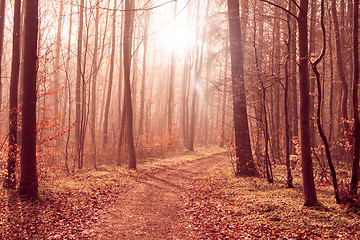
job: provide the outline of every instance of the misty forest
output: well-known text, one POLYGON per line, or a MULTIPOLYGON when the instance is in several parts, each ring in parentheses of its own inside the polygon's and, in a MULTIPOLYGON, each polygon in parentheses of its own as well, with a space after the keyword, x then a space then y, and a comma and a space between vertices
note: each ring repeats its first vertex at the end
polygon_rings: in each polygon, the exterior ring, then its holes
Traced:
POLYGON ((360 155, 359 68, 359 0, 51 0, 0 0, 0 239, 360 239, 359 159, 360 155))

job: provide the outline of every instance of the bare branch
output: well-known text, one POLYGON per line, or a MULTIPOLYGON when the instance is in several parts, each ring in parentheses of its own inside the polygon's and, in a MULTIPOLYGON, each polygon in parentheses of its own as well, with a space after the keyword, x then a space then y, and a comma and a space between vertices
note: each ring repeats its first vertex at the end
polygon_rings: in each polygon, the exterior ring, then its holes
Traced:
POLYGON ((298 17, 293 13, 287 9, 281 6, 267 0, 259 0, 261 1, 269 4, 280 9, 284 11, 293 17, 298 21, 298 17))

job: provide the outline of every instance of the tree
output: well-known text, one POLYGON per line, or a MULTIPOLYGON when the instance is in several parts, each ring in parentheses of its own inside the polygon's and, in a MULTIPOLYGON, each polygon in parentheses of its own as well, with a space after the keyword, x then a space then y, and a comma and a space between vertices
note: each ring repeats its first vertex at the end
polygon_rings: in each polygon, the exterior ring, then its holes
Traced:
POLYGON ((0 0, 0 110, 2 107, 2 77, 1 79, 2 73, 2 68, 1 70, 2 65, 3 47, 4 38, 5 16, 6 0, 0 0))
POLYGON ((124 75, 124 94, 126 117, 126 126, 125 133, 127 142, 129 158, 129 169, 136 169, 136 159, 134 142, 133 137, 133 116, 131 96, 130 78, 131 66, 131 58, 132 38, 133 30, 134 12, 129 10, 134 8, 134 0, 125 0, 125 20, 124 24, 123 45, 123 53, 124 75))
MULTIPOLYGON (((111 43, 111 50, 110 63, 109 78, 108 91, 105 108, 104 124, 103 141, 103 148, 105 149, 107 144, 108 138, 108 128, 109 114, 111 97, 112 89, 113 78, 114 68, 115 47, 116 35, 115 37, 116 31, 116 11, 114 11, 113 14, 112 38, 111 43)), ((114 10, 117 6, 117 1, 115 0, 114 3, 114 10)))
POLYGON ((81 169, 82 167, 82 162, 80 158, 81 138, 80 133, 81 111, 81 86, 82 70, 81 65, 82 67, 82 55, 83 23, 84 1, 85 0, 80 0, 79 11, 79 23, 78 27, 77 56, 77 63, 76 84, 76 117, 75 134, 75 138, 77 147, 78 168, 81 169))
POLYGON ((339 25, 338 19, 337 15, 336 0, 332 0, 331 3, 331 14, 333 18, 333 21, 335 33, 336 53, 336 60, 338 71, 339 77, 341 81, 343 93, 342 94, 342 103, 341 105, 343 122, 345 134, 345 136, 349 136, 349 131, 350 129, 348 121, 347 105, 348 101, 348 85, 343 64, 343 56, 342 54, 341 43, 339 25))
POLYGON ((38 192, 37 166, 36 161, 36 108, 37 92, 36 88, 37 72, 37 46, 38 24, 38 0, 27 0, 25 6, 26 7, 25 14, 25 27, 24 50, 24 65, 23 72, 24 70, 23 109, 23 115, 22 124, 23 128, 22 133, 21 164, 21 176, 19 190, 20 196, 31 198, 37 198, 38 192))
POLYGON ((20 22, 21 4, 21 0, 16 0, 14 8, 14 15, 13 38, 13 50, 11 72, 10 89, 10 93, 9 130, 9 147, 7 167, 7 171, 4 183, 4 187, 11 188, 15 188, 16 184, 15 168, 16 164, 17 154, 18 144, 17 146, 18 110, 18 88, 19 78, 20 56, 20 22))
MULTIPOLYGON (((60 56, 62 43, 61 45, 61 34, 63 23, 64 13, 63 15, 64 9, 64 0, 61 0, 59 4, 60 4, 59 16, 58 23, 56 38, 56 51, 55 55, 54 72, 54 83, 55 87, 59 92, 59 81, 60 75, 59 77, 60 61, 60 56)), ((55 94, 55 100, 54 113, 56 118, 59 112, 59 94, 55 94)))
POLYGON ((313 165, 311 155, 311 147, 310 124, 309 125, 310 117, 310 98, 309 94, 310 88, 309 89, 308 52, 308 32, 307 27, 308 0, 300 0, 300 9, 298 17, 299 39, 299 62, 300 68, 299 72, 300 82, 300 110, 301 142, 302 176, 303 174, 303 185, 305 200, 304 206, 312 206, 318 203, 316 193, 314 180, 313 173, 313 165))
POLYGON ((352 174, 350 186, 350 195, 355 195, 357 194, 359 178, 359 166, 360 144, 360 126, 359 113, 358 106, 359 108, 358 95, 359 73, 359 40, 358 42, 359 22, 358 12, 359 6, 359 0, 354 0, 353 27, 353 62, 354 66, 353 71, 353 106, 354 128, 353 132, 354 142, 354 151, 352 170, 352 174))
POLYGON ((232 86, 233 96, 233 108, 235 135, 236 159, 236 174, 243 176, 257 176, 259 175, 252 157, 250 140, 246 104, 246 98, 244 76, 243 46, 241 36, 239 12, 239 2, 236 0, 228 0, 228 9, 229 31, 230 41, 231 63, 232 86))

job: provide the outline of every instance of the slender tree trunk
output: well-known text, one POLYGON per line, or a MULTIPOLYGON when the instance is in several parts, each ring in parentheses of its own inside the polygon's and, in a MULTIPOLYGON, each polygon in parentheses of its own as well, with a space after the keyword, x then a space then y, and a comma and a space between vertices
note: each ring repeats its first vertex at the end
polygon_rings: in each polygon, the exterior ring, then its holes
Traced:
POLYGON ((350 195, 355 195, 357 194, 359 178, 359 166, 360 144, 360 131, 359 108, 358 94, 359 74, 359 43, 358 39, 359 29, 359 15, 358 11, 359 7, 359 0, 354 0, 354 4, 353 25, 353 63, 354 67, 353 78, 353 106, 354 128, 353 132, 354 142, 354 151, 352 170, 352 174, 350 186, 350 195))
MULTIPOLYGON (((297 75, 297 68, 298 62, 297 64, 296 43, 296 24, 295 20, 292 20, 290 26, 291 24, 290 43, 290 48, 291 68, 291 78, 290 76, 292 87, 292 93, 291 91, 292 99, 292 116, 293 122, 292 129, 292 136, 294 140, 299 138, 299 123, 298 102, 298 96, 297 75)), ((291 12, 296 12, 296 8, 295 4, 292 4, 291 8, 291 12)), ((294 153, 295 149, 293 146, 292 150, 294 153)))
MULTIPOLYGON (((312 147, 316 147, 316 135, 315 122, 316 114, 314 106, 315 100, 314 94, 315 92, 315 76, 313 72, 311 70, 310 75, 310 123, 311 145, 312 147)), ((316 5, 317 0, 311 0, 311 4, 310 2, 311 8, 310 18, 309 41, 309 55, 311 58, 315 58, 315 48, 316 44, 315 39, 315 32, 316 14, 318 10, 317 7, 317 3, 316 5)))
POLYGON ((16 178, 15 171, 17 156, 18 147, 17 143, 18 113, 18 88, 19 78, 20 56, 20 28, 21 0, 16 0, 14 8, 14 15, 13 38, 13 52, 11 72, 10 91, 10 100, 9 123, 9 147, 7 167, 7 171, 5 176, 4 187, 9 188, 15 188, 16 184, 16 178))
MULTIPOLYGON (((76 116, 75 135, 75 139, 77 148, 77 152, 81 153, 80 152, 79 150, 81 146, 80 145, 80 134, 81 112, 81 87, 82 67, 81 69, 82 64, 82 60, 83 28, 83 20, 84 4, 84 0, 80 0, 79 11, 79 20, 78 31, 77 62, 76 86, 76 99, 75 97, 76 105, 76 116)), ((81 168, 80 154, 77 154, 78 164, 78 168, 81 168)))
POLYGON ((64 4, 63 0, 61 0, 59 4, 60 4, 59 17, 58 22, 58 26, 56 38, 56 42, 54 70, 54 77, 53 75, 55 89, 58 91, 57 94, 54 94, 55 101, 54 108, 54 113, 56 117, 58 117, 59 111, 59 96, 60 90, 59 81, 60 75, 59 77, 60 61, 61 45, 62 47, 61 40, 61 35, 63 19, 64 4))
POLYGON ((234 121, 235 133, 236 157, 236 174, 243 176, 257 176, 259 175, 252 157, 250 140, 246 104, 246 97, 244 77, 243 45, 242 45, 240 24, 239 11, 239 2, 236 0, 228 0, 228 15, 229 25, 231 57, 232 80, 233 100, 234 121))
MULTIPOLYGON (((293 179, 291 171, 290 152, 290 134, 289 113, 289 82, 290 78, 289 75, 289 71, 291 60, 291 47, 292 41, 291 43, 292 38, 291 33, 292 35, 291 24, 291 17, 288 13, 287 16, 288 37, 287 48, 287 56, 285 66, 285 76, 284 97, 284 104, 285 126, 285 157, 286 161, 287 177, 286 181, 288 189, 289 188, 293 188, 293 179)), ((292 2, 290 0, 289 5, 289 11, 291 11, 292 2)))
POLYGON ((335 168, 334 167, 331 156, 329 144, 326 137, 322 127, 321 120, 322 95, 322 92, 320 78, 320 74, 317 69, 317 66, 324 57, 325 56, 326 44, 326 38, 324 20, 324 0, 322 0, 321 3, 321 25, 323 37, 323 49, 321 55, 311 64, 312 66, 313 71, 315 74, 317 86, 318 104, 317 110, 316 121, 319 133, 324 144, 327 158, 331 173, 336 201, 339 205, 341 203, 337 181, 335 168))
POLYGON ((339 76, 342 84, 343 95, 342 100, 342 115, 345 134, 345 136, 349 136, 349 134, 350 128, 347 120, 348 120, 347 104, 348 100, 348 85, 347 81, 343 64, 343 59, 341 46, 341 40, 339 26, 337 15, 336 0, 332 0, 331 3, 331 7, 335 33, 336 49, 336 59, 339 76))
POLYGON ((330 63, 330 91, 329 110, 329 116, 330 120, 329 125, 329 136, 328 138, 329 140, 330 145, 331 143, 334 130, 334 118, 333 109, 334 87, 334 79, 333 60, 333 54, 332 37, 332 26, 330 22, 329 27, 329 40, 328 38, 329 43, 328 46, 329 44, 330 63))
MULTIPOLYGON (((125 16, 123 41, 124 45, 123 47, 124 63, 124 92, 125 100, 126 122, 126 137, 129 154, 129 169, 136 169, 136 159, 134 143, 133 136, 133 117, 131 95, 130 79, 131 65, 131 59, 132 37, 133 31, 134 11, 126 11, 125 16)), ((136 0, 125 0, 125 10, 133 9, 135 4, 134 1, 136 0)))
POLYGON ((226 51, 224 75, 223 86, 223 91, 222 108, 221 127, 221 134, 220 145, 218 146, 222 147, 224 146, 225 138, 225 128, 226 112, 227 98, 227 94, 228 88, 227 90, 228 72, 228 62, 229 54, 227 49, 224 51, 226 51))
POLYGON ((140 107, 139 120, 138 139, 142 140, 143 134, 144 122, 144 118, 145 98, 145 86, 146 82, 147 66, 147 54, 148 38, 147 33, 148 35, 150 16, 150 12, 147 12, 145 18, 144 39, 143 44, 144 50, 143 55, 142 76, 141 86, 140 95, 140 107))
POLYGON ((96 6, 95 27, 94 51, 92 66, 92 80, 91 101, 91 112, 90 119, 91 137, 92 147, 94 152, 93 153, 93 162, 95 169, 96 167, 96 135, 96 103, 97 93, 96 95, 97 89, 97 77, 99 68, 98 63, 98 49, 99 27, 99 17, 100 19, 99 13, 100 5, 99 7, 100 1, 97 1, 96 6))
MULTIPOLYGON (((105 149, 107 145, 108 139, 108 128, 109 114, 111 98, 112 90, 112 86, 114 69, 114 65, 115 47, 116 24, 116 11, 114 11, 113 14, 112 38, 112 42, 110 60, 109 80, 107 98, 105 108, 104 122, 103 143, 103 149, 105 149)), ((117 5, 117 0, 115 0, 114 3, 114 9, 116 9, 117 5)))
POLYGON ((5 18, 6 0, 1 0, 0 3, 0 109, 2 109, 2 90, 3 86, 2 79, 2 69, 3 63, 2 65, 3 48, 4 36, 5 18))
POLYGON ((318 203, 316 193, 313 172, 313 165, 311 155, 311 144, 310 125, 309 127, 310 119, 310 101, 309 90, 308 51, 308 37, 307 22, 308 4, 308 0, 300 0, 300 10, 298 18, 299 32, 299 46, 300 68, 299 74, 300 78, 300 113, 301 135, 301 151, 302 165, 303 185, 305 200, 304 206, 312 206, 318 203))
POLYGON ((37 198, 38 194, 38 186, 36 156, 36 105, 37 93, 36 89, 37 67, 37 47, 38 25, 38 0, 26 0, 25 30, 24 62, 24 85, 23 96, 24 96, 22 125, 23 129, 22 136, 21 161, 21 176, 19 190, 20 196, 31 198, 37 198))

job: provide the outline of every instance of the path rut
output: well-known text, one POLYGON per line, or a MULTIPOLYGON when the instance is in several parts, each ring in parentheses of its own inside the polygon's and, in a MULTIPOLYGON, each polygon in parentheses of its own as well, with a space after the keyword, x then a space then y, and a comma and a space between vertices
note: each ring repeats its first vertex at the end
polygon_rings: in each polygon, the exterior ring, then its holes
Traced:
POLYGON ((118 201, 115 203, 101 215, 96 224, 91 227, 92 235, 98 239, 194 239, 196 237, 189 227, 189 218, 184 212, 186 202, 189 197, 188 185, 200 177, 205 171, 221 161, 227 161, 227 157, 226 153, 220 153, 211 156, 195 160, 168 168, 152 175, 147 178, 138 180, 132 184, 131 189, 119 197, 118 201))

